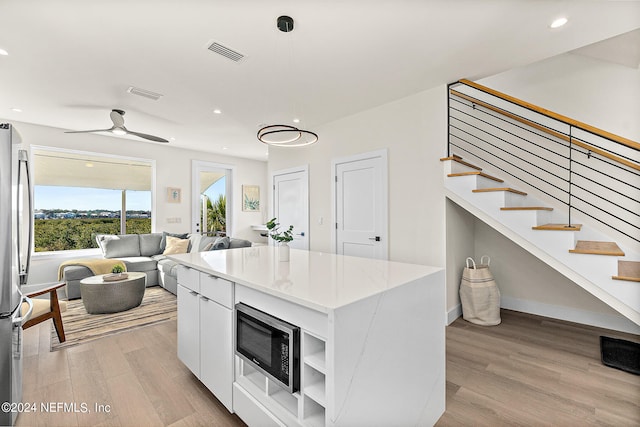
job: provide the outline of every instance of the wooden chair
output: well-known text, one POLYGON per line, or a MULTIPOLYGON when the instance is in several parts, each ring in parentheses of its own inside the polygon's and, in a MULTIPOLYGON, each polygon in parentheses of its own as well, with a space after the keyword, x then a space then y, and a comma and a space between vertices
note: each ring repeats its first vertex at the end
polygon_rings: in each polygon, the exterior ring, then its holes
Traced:
MULTIPOLYGON (((65 283, 61 283, 26 295, 33 300, 34 307, 30 319, 23 324, 23 330, 49 319, 53 319, 55 329, 60 342, 66 341, 62 320, 61 313, 66 311, 66 301, 59 301, 57 294, 57 289, 65 285, 65 283), (35 297, 49 293, 49 299, 37 299, 35 297)), ((28 303, 22 303, 22 313, 25 314, 28 309, 28 303)))

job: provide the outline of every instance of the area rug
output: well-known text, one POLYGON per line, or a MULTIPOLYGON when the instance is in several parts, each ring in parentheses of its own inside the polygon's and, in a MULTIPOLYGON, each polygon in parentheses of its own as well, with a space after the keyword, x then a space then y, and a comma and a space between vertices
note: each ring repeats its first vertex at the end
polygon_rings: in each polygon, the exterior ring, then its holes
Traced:
POLYGON ((52 323, 51 332, 51 351, 54 351, 86 343, 97 339, 142 327, 174 319, 177 315, 177 297, 159 286, 146 288, 144 297, 140 306, 123 312, 108 314, 87 314, 81 299, 74 300, 67 302, 67 310, 62 315, 66 339, 65 343, 60 343, 52 323))

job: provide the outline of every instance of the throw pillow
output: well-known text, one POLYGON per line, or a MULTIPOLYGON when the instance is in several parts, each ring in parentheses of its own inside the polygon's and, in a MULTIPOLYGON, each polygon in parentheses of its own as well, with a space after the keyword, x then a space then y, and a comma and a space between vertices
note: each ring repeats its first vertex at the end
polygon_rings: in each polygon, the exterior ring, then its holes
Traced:
POLYGON ((163 255, 187 253, 189 244, 189 239, 182 239, 170 236, 166 236, 166 247, 164 251, 163 250, 163 255))
POLYGON ((230 242, 229 237, 218 237, 213 243, 212 247, 209 249, 212 250, 228 249, 230 245, 230 242))
POLYGON ((211 242, 204 246, 205 247, 201 250, 203 251, 207 251, 211 250, 214 244, 214 242, 211 242))
POLYGON ((171 233, 165 232, 163 231, 162 237, 160 243, 160 251, 163 252, 166 248, 166 239, 168 236, 175 237, 181 239, 185 239, 188 237, 188 233, 171 233))

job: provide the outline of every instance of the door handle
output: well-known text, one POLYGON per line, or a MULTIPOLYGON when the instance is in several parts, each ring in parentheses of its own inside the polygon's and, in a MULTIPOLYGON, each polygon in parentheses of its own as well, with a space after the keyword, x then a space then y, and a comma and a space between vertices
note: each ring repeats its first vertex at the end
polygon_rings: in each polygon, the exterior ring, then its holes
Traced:
POLYGON ((369 237, 368 239, 370 240, 379 242, 381 240, 380 237, 381 236, 377 236, 373 237, 369 237))
POLYGON ((19 214, 17 221, 17 238, 19 279, 21 286, 27 283, 31 260, 31 243, 33 239, 34 217, 34 213, 30 167, 28 159, 28 154, 26 150, 19 150, 18 155, 18 191, 17 198, 21 197, 20 190, 21 184, 21 168, 24 163, 26 180, 28 209, 27 215, 29 219, 28 240, 26 243, 26 263, 23 264, 22 255, 22 250, 21 246, 22 242, 22 227, 19 214))
POLYGON ((21 312, 21 304, 19 307, 16 311, 20 313, 22 315, 19 317, 15 317, 13 318, 13 322, 14 326, 18 327, 22 326, 25 320, 28 320, 33 310, 34 306, 34 304, 30 297, 23 296, 23 302, 27 303, 29 307, 27 313, 23 314, 21 312))

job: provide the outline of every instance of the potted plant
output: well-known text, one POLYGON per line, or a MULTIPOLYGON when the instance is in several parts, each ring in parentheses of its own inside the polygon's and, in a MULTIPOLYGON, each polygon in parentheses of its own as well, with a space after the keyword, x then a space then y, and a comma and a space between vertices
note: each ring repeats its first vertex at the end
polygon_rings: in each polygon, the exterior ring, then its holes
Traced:
POLYGON ((289 261, 289 249, 288 242, 293 241, 293 225, 290 225, 288 229, 284 231, 280 231, 280 223, 277 222, 277 218, 273 218, 266 223, 266 228, 267 226, 269 236, 277 242, 279 243, 279 257, 280 261, 289 261))
POLYGON ((124 268, 121 264, 117 264, 115 265, 114 265, 111 271, 112 274, 107 277, 107 279, 113 280, 117 280, 124 279, 128 277, 124 272, 124 268))

